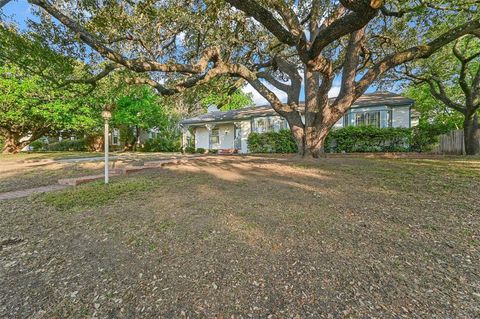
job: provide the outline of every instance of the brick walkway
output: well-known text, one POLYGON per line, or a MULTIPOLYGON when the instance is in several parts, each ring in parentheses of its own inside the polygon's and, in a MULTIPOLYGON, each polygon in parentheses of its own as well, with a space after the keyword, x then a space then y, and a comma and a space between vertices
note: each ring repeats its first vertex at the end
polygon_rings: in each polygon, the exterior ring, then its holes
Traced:
POLYGON ((2 193, 0 193, 0 200, 13 199, 15 198, 26 197, 33 194, 48 192, 63 189, 69 186, 65 185, 62 185, 54 184, 56 185, 51 185, 34 188, 21 190, 13 191, 2 193))

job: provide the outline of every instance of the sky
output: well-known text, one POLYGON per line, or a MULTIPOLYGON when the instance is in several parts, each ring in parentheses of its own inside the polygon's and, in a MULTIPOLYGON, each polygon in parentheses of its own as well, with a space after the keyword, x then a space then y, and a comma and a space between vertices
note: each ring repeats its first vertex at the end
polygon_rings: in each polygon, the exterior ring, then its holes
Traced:
MULTIPOLYGON (((3 13, 5 14, 7 22, 15 22, 21 29, 25 29, 27 26, 26 22, 28 18, 33 18, 32 9, 30 4, 25 0, 14 0, 9 3, 3 8, 3 13)), ((249 84, 242 88, 244 92, 252 94, 253 101, 255 105, 264 105, 269 103, 249 84)), ((329 97, 333 97, 338 96, 340 79, 336 79, 330 92, 329 93, 329 97)), ((287 97, 285 93, 271 86, 268 87, 280 98, 282 102, 286 102, 287 97)), ((303 89, 299 100, 304 100, 304 96, 303 89)), ((371 92, 376 89, 373 87, 366 92, 371 92)))
POLYGON ((13 0, 3 7, 3 13, 5 14, 7 22, 16 22, 20 28, 24 29, 27 25, 26 24, 26 19, 34 17, 31 13, 31 5, 25 0, 13 0))

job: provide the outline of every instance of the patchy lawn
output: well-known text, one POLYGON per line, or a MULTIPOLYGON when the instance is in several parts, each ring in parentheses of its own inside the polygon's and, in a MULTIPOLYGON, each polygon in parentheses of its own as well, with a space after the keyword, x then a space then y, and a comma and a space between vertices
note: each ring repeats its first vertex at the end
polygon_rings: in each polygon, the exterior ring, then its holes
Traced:
POLYGON ((0 153, 0 162, 4 162, 31 161, 39 161, 49 159, 60 160, 58 159, 79 158, 98 157, 102 157, 104 153, 94 152, 84 152, 68 151, 62 152, 22 152, 15 154, 4 154, 0 153))
POLYGON ((475 318, 480 316, 480 160, 463 158, 453 159, 432 158, 426 159, 330 158, 314 162, 300 162, 291 157, 211 157, 186 164, 115 179, 110 186, 94 183, 53 193, 0 202, 0 233, 3 241, 0 253, 0 317, 107 317, 111 318, 236 317, 364 317, 475 318))
MULTIPOLYGON (((44 186, 56 184, 59 179, 101 174, 104 172, 103 153, 75 152, 46 152, 44 153, 22 153, 11 155, 0 154, 0 193, 44 186)), ((146 161, 152 161, 179 156, 179 153, 113 153, 110 162, 110 167, 119 168, 131 165, 139 165, 146 161)))

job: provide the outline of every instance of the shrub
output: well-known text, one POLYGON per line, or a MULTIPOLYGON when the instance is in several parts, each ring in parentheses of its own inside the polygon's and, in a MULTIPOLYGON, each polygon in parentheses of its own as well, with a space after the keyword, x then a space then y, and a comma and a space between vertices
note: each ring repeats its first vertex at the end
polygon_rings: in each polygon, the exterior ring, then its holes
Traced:
POLYGON ((409 151, 409 146, 412 134, 411 129, 405 128, 379 128, 371 126, 364 126, 356 127, 351 126, 332 130, 327 137, 325 144, 325 152, 402 152, 409 151))
POLYGON ((203 154, 207 151, 203 148, 197 148, 196 151, 196 153, 201 154, 203 154))
POLYGON ((187 153, 191 154, 195 153, 195 147, 193 146, 189 146, 185 147, 184 151, 187 153))
POLYGON ((413 151, 422 152, 431 151, 435 144, 439 143, 439 136, 446 133, 450 131, 455 128, 451 124, 437 123, 430 123, 421 121, 418 126, 413 128, 413 134, 411 144, 411 148, 413 151))
POLYGON ((295 153, 297 150, 297 146, 293 137, 290 130, 282 130, 278 132, 255 133, 251 133, 248 138, 248 143, 250 152, 257 153, 295 153))
POLYGON ((177 152, 181 150, 181 142, 179 138, 175 139, 171 139, 164 137, 157 137, 159 138, 151 139, 147 140, 144 144, 142 151, 149 152, 177 152))
POLYGON ((412 134, 411 129, 405 128, 379 128, 371 126, 364 126, 356 127, 351 126, 332 130, 327 137, 325 144, 325 152, 402 152, 409 151, 409 146, 412 134))
MULTIPOLYGON (((349 127, 332 130, 327 138, 325 142, 325 152, 404 152, 409 150, 409 145, 412 135, 412 130, 405 128, 379 128, 367 126, 361 127, 349 127)), ((297 146, 290 130, 283 130, 278 132, 256 133, 251 133, 248 138, 249 150, 254 153, 293 153, 297 151, 297 146)))
POLYGON ((29 146, 31 147, 32 151, 43 151, 47 149, 48 144, 44 141, 40 139, 39 139, 30 143, 29 146))
POLYGON ((213 154, 217 154, 218 153, 218 149, 210 149, 209 148, 208 153, 213 154))
POLYGON ((48 151, 87 151, 88 149, 85 140, 81 139, 77 140, 65 140, 58 142, 51 143, 45 146, 48 151))

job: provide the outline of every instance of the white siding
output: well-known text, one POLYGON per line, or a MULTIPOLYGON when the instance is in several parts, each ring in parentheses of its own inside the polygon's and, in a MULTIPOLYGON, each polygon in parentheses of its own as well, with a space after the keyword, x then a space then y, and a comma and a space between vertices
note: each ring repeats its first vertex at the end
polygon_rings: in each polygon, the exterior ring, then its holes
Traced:
POLYGON ((197 127, 195 130, 195 148, 214 149, 230 149, 234 147, 234 127, 233 123, 231 124, 218 124, 212 129, 218 129, 219 133, 219 144, 210 146, 210 133, 206 127, 197 127))
POLYGON ((244 120, 240 122, 241 132, 241 149, 238 151, 241 153, 247 153, 249 152, 248 147, 248 137, 251 132, 251 121, 249 120, 244 120))
POLYGON ((195 148, 201 148, 208 149, 209 147, 209 134, 208 130, 204 127, 197 127, 195 130, 195 148))
POLYGON ((263 133, 271 131, 279 132, 281 129, 285 129, 289 127, 287 122, 283 117, 279 116, 266 116, 262 117, 257 117, 253 118, 253 130, 257 133, 263 133))
MULTIPOLYGON (((370 112, 380 111, 380 127, 388 127, 388 113, 385 111, 391 111, 391 115, 392 117, 391 121, 392 127, 402 127, 406 128, 410 127, 410 115, 409 106, 392 107, 380 106, 372 106, 374 107, 353 108, 348 111, 347 114, 363 113, 370 112)), ((355 116, 351 115, 352 116, 348 116, 349 120, 349 125, 355 126, 355 116)), ((334 125, 335 128, 342 128, 344 123, 343 118, 334 125)))
POLYGON ((228 124, 224 125, 219 125, 214 128, 219 128, 219 133, 220 145, 216 148, 221 149, 230 149, 234 148, 234 125, 232 124, 228 124))
POLYGON ((392 108, 392 127, 398 127, 409 128, 410 126, 410 109, 407 105, 407 107, 398 107, 392 108))

